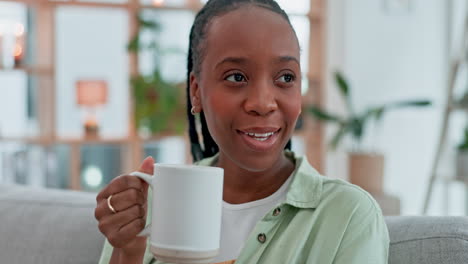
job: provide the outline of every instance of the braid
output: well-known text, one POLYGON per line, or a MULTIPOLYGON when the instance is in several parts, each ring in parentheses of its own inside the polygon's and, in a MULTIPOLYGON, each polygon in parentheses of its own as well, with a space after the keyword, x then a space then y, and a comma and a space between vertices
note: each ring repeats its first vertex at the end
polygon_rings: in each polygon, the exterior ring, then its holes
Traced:
POLYGON ((206 122, 204 113, 200 113, 200 119, 202 126, 202 131, 204 146, 204 157, 210 157, 218 153, 219 149, 217 145, 213 139, 208 129, 207 123, 206 122))
MULTIPOLYGON (((200 144, 198 132, 197 132, 195 119, 191 112, 192 105, 190 98, 190 75, 192 70, 196 76, 199 76, 202 61, 205 50, 204 43, 208 26, 212 19, 239 8, 243 5, 249 4, 268 9, 282 16, 288 23, 294 31, 287 14, 274 0, 209 0, 196 16, 192 27, 190 33, 189 47, 187 63, 187 112, 189 124, 189 134, 191 145, 191 152, 194 161, 198 161, 204 158, 212 156, 219 152, 219 148, 209 132, 204 113, 200 112, 200 123, 203 140, 203 150, 200 144)), ((291 149, 291 139, 286 144, 285 149, 291 149)))
MULTIPOLYGON (((187 113, 189 124, 189 134, 191 145, 191 153, 194 161, 198 161, 204 158, 204 153, 203 155, 202 149, 199 142, 198 134, 196 128, 195 117, 191 113, 192 104, 190 98, 190 74, 193 68, 192 52, 191 45, 190 41, 189 46, 187 65, 187 113)), ((192 26, 190 34, 190 39, 192 39, 193 31, 194 27, 192 26)))

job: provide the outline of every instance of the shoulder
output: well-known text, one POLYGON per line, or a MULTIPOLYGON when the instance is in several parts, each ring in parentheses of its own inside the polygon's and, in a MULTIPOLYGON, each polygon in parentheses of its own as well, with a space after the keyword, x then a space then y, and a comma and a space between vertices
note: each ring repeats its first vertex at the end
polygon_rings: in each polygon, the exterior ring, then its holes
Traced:
MULTIPOLYGON (((374 260, 381 259, 387 259, 388 254, 389 236, 385 220, 379 205, 371 195, 360 187, 339 179, 325 179, 323 183, 324 188, 322 198, 320 205, 322 214, 329 216, 327 219, 339 218, 342 225, 339 255, 348 256, 352 256, 360 251, 365 253, 365 257, 358 262, 360 263, 368 263, 362 260, 373 259, 372 263, 382 263, 384 262, 374 260)), ((350 263, 346 261, 342 263, 350 263)))
MULTIPOLYGON (((338 209, 351 208, 354 210, 358 209, 361 211, 369 210, 378 212, 380 209, 377 203, 370 194, 358 186, 352 184, 343 180, 329 177, 322 175, 314 168, 310 164, 305 156, 294 156, 296 167, 295 175, 290 190, 294 194, 294 198, 303 202, 307 201, 309 206, 314 208, 325 207, 330 207, 338 209)), ((288 153, 288 155, 294 155, 294 153, 288 153)))
POLYGON ((322 175, 309 164, 306 157, 295 157, 296 163, 296 174, 292 185, 290 197, 308 203, 292 204, 297 206, 306 205, 305 208, 313 208, 318 211, 327 215, 332 214, 337 217, 368 216, 378 217, 381 213, 380 208, 374 198, 367 192, 358 186, 352 184, 343 180, 329 177, 322 175))
POLYGON ((348 211, 352 210, 355 213, 372 214, 376 214, 381 213, 380 207, 372 196, 367 192, 358 186, 352 184, 343 180, 339 179, 334 179, 322 176, 323 178, 323 186, 320 205, 321 204, 329 206, 329 205, 333 204, 333 206, 348 211))
POLYGON ((374 241, 371 244, 375 242, 375 245, 369 245, 370 248, 379 248, 379 244, 385 246, 389 243, 387 227, 381 210, 378 204, 371 195, 360 187, 339 179, 332 179, 324 177, 323 184, 323 190, 320 203, 316 210, 328 221, 333 218, 337 220, 331 220, 333 226, 339 230, 340 224, 342 227, 341 231, 342 237, 342 247, 346 247, 358 241, 365 243, 364 241, 374 241))

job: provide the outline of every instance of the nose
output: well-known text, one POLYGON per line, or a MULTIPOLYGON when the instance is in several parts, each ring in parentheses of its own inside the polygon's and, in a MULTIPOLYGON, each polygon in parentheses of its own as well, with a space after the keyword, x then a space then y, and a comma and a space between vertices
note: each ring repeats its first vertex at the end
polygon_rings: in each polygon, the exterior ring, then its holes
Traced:
POLYGON ((267 81, 263 81, 262 83, 248 87, 248 92, 245 100, 244 107, 245 111, 251 115, 264 116, 268 115, 277 110, 278 106, 276 98, 274 91, 274 84, 267 81))

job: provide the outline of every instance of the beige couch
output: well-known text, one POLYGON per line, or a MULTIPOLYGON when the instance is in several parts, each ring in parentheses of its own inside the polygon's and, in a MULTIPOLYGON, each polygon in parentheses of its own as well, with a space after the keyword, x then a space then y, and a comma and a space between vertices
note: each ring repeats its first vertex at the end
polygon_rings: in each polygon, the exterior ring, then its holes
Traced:
MULTIPOLYGON (((95 194, 90 193, 56 190, 33 189, 17 186, 0 185, 0 264, 31 263, 40 264, 97 263, 100 255, 104 238, 98 230, 97 223, 94 218, 95 194)), ((390 234, 391 242, 389 264, 468 264, 468 218, 460 217, 387 217, 386 219, 390 234)))

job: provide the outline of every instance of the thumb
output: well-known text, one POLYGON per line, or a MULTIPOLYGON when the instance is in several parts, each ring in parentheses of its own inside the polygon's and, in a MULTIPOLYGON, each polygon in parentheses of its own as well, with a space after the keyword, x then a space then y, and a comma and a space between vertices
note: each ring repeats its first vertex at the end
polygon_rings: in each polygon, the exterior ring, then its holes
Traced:
POLYGON ((154 159, 150 156, 148 156, 142 163, 140 166, 141 167, 137 170, 140 172, 146 173, 152 175, 154 170, 154 159))

